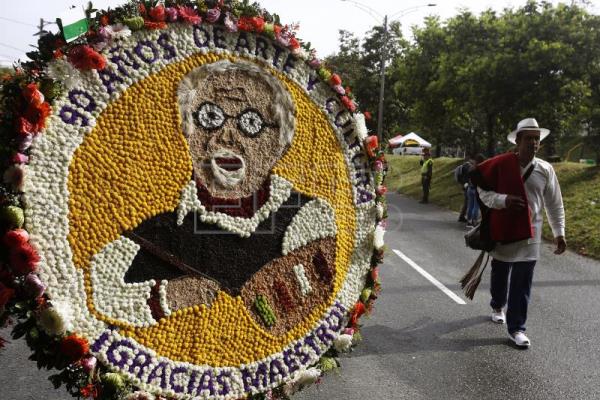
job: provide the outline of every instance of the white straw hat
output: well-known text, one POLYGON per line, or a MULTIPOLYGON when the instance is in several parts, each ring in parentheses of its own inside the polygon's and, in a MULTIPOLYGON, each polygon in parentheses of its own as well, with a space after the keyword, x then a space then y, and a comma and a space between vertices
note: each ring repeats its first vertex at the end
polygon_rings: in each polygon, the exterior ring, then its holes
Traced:
POLYGON ((516 145, 516 138, 518 133, 525 130, 535 130, 540 132, 540 141, 544 140, 549 134, 551 131, 545 128, 540 128, 535 118, 526 118, 522 120, 517 124, 517 129, 509 133, 507 137, 508 141, 516 145))

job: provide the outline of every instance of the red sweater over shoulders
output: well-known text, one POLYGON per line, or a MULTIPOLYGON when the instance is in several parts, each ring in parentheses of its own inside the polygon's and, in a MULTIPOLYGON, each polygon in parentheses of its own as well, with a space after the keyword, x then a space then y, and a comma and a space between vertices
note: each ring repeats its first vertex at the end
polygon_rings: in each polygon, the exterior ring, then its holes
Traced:
MULTIPOLYGON (((487 160, 477 166, 471 175, 472 182, 483 189, 493 191, 497 193, 514 195, 522 197, 528 203, 519 163, 518 156, 514 153, 504 153, 487 160)), ((523 210, 517 211, 505 209, 491 209, 489 216, 489 231, 492 240, 504 244, 532 238, 533 234, 530 211, 529 207, 523 210)))

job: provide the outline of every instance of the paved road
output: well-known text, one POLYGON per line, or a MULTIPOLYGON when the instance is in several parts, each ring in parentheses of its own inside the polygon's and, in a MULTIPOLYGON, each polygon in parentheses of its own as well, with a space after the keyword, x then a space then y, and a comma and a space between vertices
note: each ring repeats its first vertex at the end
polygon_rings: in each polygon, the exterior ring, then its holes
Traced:
MULTIPOLYGON (((300 400, 441 399, 525 399, 529 400, 574 399, 600 399, 600 319, 597 312, 600 302, 600 263, 571 253, 559 257, 552 255, 550 245, 544 245, 542 258, 537 266, 528 327, 533 346, 528 350, 518 350, 511 345, 503 328, 489 322, 488 271, 473 302, 458 304, 391 251, 381 269, 383 289, 373 314, 364 320, 364 342, 352 353, 342 358, 341 374, 330 373, 319 386, 310 387, 295 397, 300 400)), ((476 254, 464 247, 462 240, 463 227, 456 222, 456 214, 392 194, 388 198, 390 206, 389 232, 385 238, 389 248, 399 250, 456 294, 462 297, 456 282, 472 263, 476 254)), ((22 342, 12 343, 0 356, 0 400, 42 399, 61 400, 70 398, 62 391, 55 392, 32 362, 27 361, 22 342)))
MULTIPOLYGON (((365 322, 363 343, 350 355, 342 359, 343 368, 340 375, 332 374, 326 377, 321 385, 307 389, 298 398, 303 400, 432 399, 524 399, 532 400, 569 399, 600 399, 600 319, 598 315, 600 300, 600 263, 571 253, 560 256, 553 256, 550 245, 546 243, 536 269, 528 325, 532 346, 529 350, 518 350, 511 345, 504 328, 489 322, 489 270, 486 274, 473 302, 462 305, 456 303, 395 254, 388 254, 381 271, 383 289, 374 313, 365 322)), ((388 198, 390 206, 390 230, 386 236, 386 242, 390 249, 399 250, 457 294, 462 295, 456 282, 474 261, 476 254, 464 247, 462 236, 464 229, 456 220, 457 214, 392 194, 388 198)))

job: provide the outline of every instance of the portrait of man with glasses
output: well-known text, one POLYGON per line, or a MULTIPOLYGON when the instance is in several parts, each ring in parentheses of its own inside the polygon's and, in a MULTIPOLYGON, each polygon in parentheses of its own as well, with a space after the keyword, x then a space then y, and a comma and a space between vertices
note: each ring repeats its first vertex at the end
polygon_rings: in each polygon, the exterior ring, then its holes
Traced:
POLYGON ((272 334, 284 334, 295 326, 313 308, 327 299, 333 289, 335 273, 336 226, 333 208, 324 199, 316 199, 295 191, 292 183, 272 173, 272 169, 285 153, 293 140, 297 110, 291 95, 283 82, 267 69, 250 62, 222 60, 195 68, 185 76, 178 86, 176 95, 182 132, 188 145, 193 171, 189 184, 182 190, 180 203, 176 210, 154 216, 142 222, 134 230, 123 233, 123 237, 139 248, 123 277, 125 284, 135 283, 153 287, 147 303, 156 322, 176 310, 203 305, 210 306, 220 292, 241 298, 257 323, 272 334), (265 317, 265 308, 257 304, 265 305, 276 318, 265 317))

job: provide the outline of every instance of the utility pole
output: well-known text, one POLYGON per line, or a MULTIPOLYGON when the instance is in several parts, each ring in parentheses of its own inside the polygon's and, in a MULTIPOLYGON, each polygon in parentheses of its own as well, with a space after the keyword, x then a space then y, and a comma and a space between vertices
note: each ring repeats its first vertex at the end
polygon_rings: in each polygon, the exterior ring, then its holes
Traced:
POLYGON ((383 126, 383 111, 385 88, 385 76, 387 52, 387 39, 388 29, 387 25, 388 21, 388 16, 385 14, 383 23, 382 44, 381 50, 380 69, 380 89, 379 93, 378 116, 377 135, 378 139, 378 143, 382 144, 383 126))

